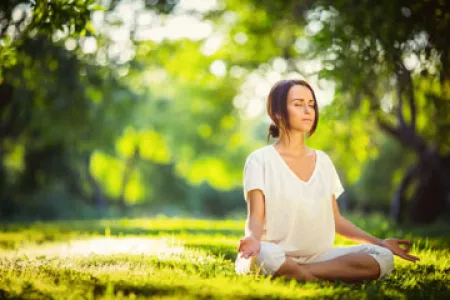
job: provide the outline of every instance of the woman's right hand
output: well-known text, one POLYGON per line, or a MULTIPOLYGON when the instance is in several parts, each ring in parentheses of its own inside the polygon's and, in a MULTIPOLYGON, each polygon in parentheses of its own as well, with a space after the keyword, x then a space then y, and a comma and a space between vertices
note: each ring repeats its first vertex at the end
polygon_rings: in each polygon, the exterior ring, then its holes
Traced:
POLYGON ((260 248, 261 248, 261 244, 259 240, 258 240, 252 236, 246 236, 240 240, 240 244, 238 249, 238 253, 240 253, 241 257, 242 258, 246 258, 246 259, 256 255, 259 254, 260 248))

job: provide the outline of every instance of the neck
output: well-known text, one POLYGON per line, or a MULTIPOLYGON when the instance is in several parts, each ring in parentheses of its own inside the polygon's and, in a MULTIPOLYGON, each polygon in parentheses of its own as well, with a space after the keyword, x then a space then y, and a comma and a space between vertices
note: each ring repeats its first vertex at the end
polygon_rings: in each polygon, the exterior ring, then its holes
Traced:
POLYGON ((283 131, 281 131, 280 136, 278 140, 275 144, 279 148, 283 150, 283 152, 285 152, 289 153, 293 155, 301 155, 307 152, 309 150, 308 149, 305 144, 305 133, 301 131, 290 131, 289 136, 283 131))

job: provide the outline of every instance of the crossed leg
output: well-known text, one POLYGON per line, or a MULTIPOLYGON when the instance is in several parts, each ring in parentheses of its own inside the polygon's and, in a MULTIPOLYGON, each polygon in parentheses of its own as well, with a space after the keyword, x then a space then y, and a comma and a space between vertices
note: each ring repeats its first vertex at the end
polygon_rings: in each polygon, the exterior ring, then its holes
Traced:
POLYGON ((274 277, 283 277, 295 279, 298 281, 315 281, 319 279, 330 280, 334 280, 339 279, 348 282, 356 282, 364 280, 374 280, 380 277, 380 267, 378 263, 373 257, 366 253, 351 253, 329 260, 320 262, 305 264, 299 264, 290 258, 286 258, 286 260, 274 275, 274 277))
POLYGON ((333 248, 315 257, 313 257, 306 263, 305 259, 286 256, 284 250, 277 244, 266 242, 261 242, 261 249, 258 255, 249 259, 243 259, 238 257, 236 261, 236 272, 239 274, 245 274, 251 272, 252 266, 258 266, 260 274, 276 277, 283 277, 295 279, 299 281, 332 280, 339 279, 348 282, 356 282, 364 280, 371 280, 378 279, 389 274, 394 268, 394 259, 391 251, 381 246, 363 244, 355 246, 333 248))

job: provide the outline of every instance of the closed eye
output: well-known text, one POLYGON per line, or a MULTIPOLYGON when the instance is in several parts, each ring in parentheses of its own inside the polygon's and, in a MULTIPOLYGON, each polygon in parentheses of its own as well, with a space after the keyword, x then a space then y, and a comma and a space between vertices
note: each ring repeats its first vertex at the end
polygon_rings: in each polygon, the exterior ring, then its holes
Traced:
MULTIPOLYGON (((312 108, 315 108, 314 104, 312 104, 308 105, 312 108)), ((295 104, 294 106, 302 106, 304 105, 299 105, 295 104)))

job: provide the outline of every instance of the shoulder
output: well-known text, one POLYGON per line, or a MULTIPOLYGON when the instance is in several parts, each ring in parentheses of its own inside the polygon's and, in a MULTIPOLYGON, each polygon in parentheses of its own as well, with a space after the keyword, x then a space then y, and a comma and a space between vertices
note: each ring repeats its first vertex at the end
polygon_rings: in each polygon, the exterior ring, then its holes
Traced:
POLYGON ((318 150, 320 154, 319 154, 321 158, 322 162, 322 165, 324 169, 329 171, 332 172, 336 172, 336 167, 329 155, 323 151, 319 150, 318 150))
POLYGON ((330 159, 327 153, 322 150, 318 149, 314 149, 318 156, 319 155, 321 158, 330 159))
POLYGON ((329 164, 331 163, 332 165, 332 161, 329 155, 325 152, 321 150, 317 150, 317 149, 315 150, 320 160, 321 159, 325 164, 329 164))
POLYGON ((267 145, 262 147, 261 147, 253 151, 247 156, 246 160, 246 164, 253 162, 262 163, 265 159, 267 156, 267 152, 271 150, 271 148, 270 150, 271 145, 267 145))

